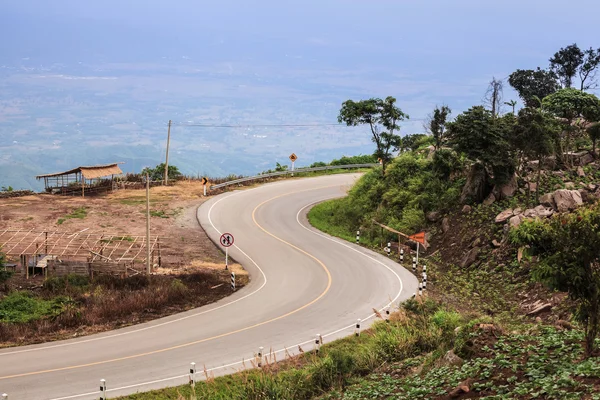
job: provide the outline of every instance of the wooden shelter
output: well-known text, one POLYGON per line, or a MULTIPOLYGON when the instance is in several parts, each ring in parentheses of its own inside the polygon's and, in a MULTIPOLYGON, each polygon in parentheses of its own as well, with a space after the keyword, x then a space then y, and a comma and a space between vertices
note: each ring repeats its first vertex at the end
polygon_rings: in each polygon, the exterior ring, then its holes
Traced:
POLYGON ((113 190, 114 176, 119 175, 123 173, 117 164, 124 164, 120 162, 117 163, 91 166, 81 166, 67 171, 36 176, 36 179, 44 181, 46 191, 54 194, 69 195, 80 195, 85 196, 86 190, 88 193, 94 193, 113 190))

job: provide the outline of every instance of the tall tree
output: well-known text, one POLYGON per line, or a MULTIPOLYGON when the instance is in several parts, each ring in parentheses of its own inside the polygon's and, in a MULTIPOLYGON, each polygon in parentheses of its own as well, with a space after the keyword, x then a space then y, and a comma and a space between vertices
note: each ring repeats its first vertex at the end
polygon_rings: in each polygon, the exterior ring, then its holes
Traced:
POLYGON ((447 130, 446 128, 448 116, 451 114, 451 110, 448 106, 444 105, 443 106, 435 108, 432 114, 429 115, 427 119, 425 128, 431 133, 434 139, 434 146, 437 151, 446 143, 447 139, 447 130))
MULTIPOLYGON (((541 109, 537 108, 524 108, 519 111, 516 123, 513 129, 513 133, 510 139, 517 151, 521 153, 522 157, 525 161, 529 161, 538 160, 537 177, 537 187, 540 188, 540 180, 542 167, 544 162, 544 158, 552 154, 554 148, 554 144, 559 133, 559 126, 556 120, 550 115, 541 109)), ((536 201, 537 203, 539 189, 536 192, 536 201)))
POLYGON ((563 48, 556 52, 550 60, 550 68, 556 75, 564 88, 571 88, 573 79, 578 72, 584 60, 584 53, 575 43, 563 48))
POLYGON ((392 158, 392 152, 398 151, 401 145, 402 139, 396 132, 400 129, 398 122, 409 118, 408 114, 403 113, 400 108, 395 105, 396 101, 394 97, 389 96, 385 99, 373 98, 356 102, 352 100, 348 100, 343 103, 338 118, 338 123, 344 123, 349 126, 356 126, 365 124, 369 125, 372 136, 372 140, 376 145, 376 149, 374 155, 382 160, 383 169, 384 173, 386 166, 392 158))
POLYGON ((494 118, 500 113, 500 108, 502 103, 503 91, 503 82, 493 77, 490 82, 484 98, 484 104, 488 106, 491 111, 494 118))
POLYGON ((543 100, 547 96, 555 92, 559 89, 556 76, 552 71, 543 70, 538 67, 536 70, 524 70, 518 69, 509 76, 508 81, 511 87, 515 89, 526 107, 541 107, 539 100, 543 100))
POLYGON ((582 134, 583 126, 581 119, 589 121, 596 121, 600 115, 600 100, 594 95, 571 88, 564 88, 547 97, 543 101, 543 108, 563 120, 563 127, 564 131, 560 139, 557 143, 560 160, 566 165, 570 165, 570 161, 566 153, 571 150, 571 146, 576 136, 582 134))
POLYGON ((600 65, 600 48, 596 50, 590 47, 590 48, 584 51, 584 56, 583 61, 579 69, 579 75, 581 82, 580 88, 582 91, 597 87, 596 74, 597 70, 600 65))
POLYGON ((459 115, 453 122, 448 124, 449 141, 456 151, 464 154, 471 160, 484 166, 487 171, 491 171, 491 181, 495 184, 501 185, 510 179, 514 173, 514 160, 511 153, 511 147, 508 140, 512 131, 514 116, 508 114, 500 118, 494 118, 490 111, 481 106, 476 106, 459 115))

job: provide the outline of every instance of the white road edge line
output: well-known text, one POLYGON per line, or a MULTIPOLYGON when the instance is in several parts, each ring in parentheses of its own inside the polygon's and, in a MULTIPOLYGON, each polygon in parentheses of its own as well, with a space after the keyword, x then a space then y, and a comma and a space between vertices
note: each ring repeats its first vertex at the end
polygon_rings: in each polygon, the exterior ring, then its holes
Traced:
MULTIPOLYGON (((262 269, 258 266, 256 262, 237 246, 237 245, 233 245, 256 266, 262 275, 264 280, 263 284, 254 291, 242 297, 222 305, 190 315, 161 323, 121 333, 83 340, 75 342, 51 345, 47 346, 1 353, 0 352, 0 357, 10 355, 43 350, 70 346, 118 337, 140 332, 156 328, 199 316, 228 306, 243 300, 255 294, 262 289, 266 285, 267 279, 262 269)), ((208 212, 209 223, 220 235, 221 233, 214 225, 210 217, 213 208, 220 202, 242 192, 237 192, 227 196, 226 196, 216 201, 210 208, 208 212)), ((198 210, 197 208, 196 213, 197 215, 198 210)))
MULTIPOLYGON (((324 238, 354 251, 383 266, 395 275, 400 284, 400 290, 394 299, 377 311, 381 311, 387 308, 399 298, 403 289, 403 282, 399 275, 392 269, 380 261, 338 240, 312 230, 304 226, 299 219, 300 214, 307 208, 324 201, 340 197, 336 196, 311 203, 305 206, 299 210, 296 216, 297 223, 303 228, 314 234, 324 238)), ((173 377, 130 385, 112 389, 107 389, 107 392, 113 392, 168 381, 185 378, 190 375, 184 374, 173 377)), ((82 394, 52 399, 50 400, 67 400, 101 393, 99 391, 82 394)), ((231 367, 237 365, 243 364, 244 360, 208 369, 207 372, 210 372, 231 367)), ((325 337, 329 337, 345 330, 353 328, 355 324, 352 324, 321 336, 325 337)), ((314 340, 307 340, 289 348, 294 348, 312 343, 314 340)), ((210 218, 210 212, 217 203, 216 201, 209 211, 209 222, 220 235, 221 233, 213 224, 210 218)), ((271 352, 275 354, 288 351, 288 347, 271 352)), ((360 320, 364 321, 369 320, 375 316, 374 312, 367 317, 360 320)), ((238 246, 233 245, 251 260, 238 246)), ((260 269, 256 263, 252 261, 256 266, 260 269)), ((228 196, 222 199, 232 197, 228 196)))

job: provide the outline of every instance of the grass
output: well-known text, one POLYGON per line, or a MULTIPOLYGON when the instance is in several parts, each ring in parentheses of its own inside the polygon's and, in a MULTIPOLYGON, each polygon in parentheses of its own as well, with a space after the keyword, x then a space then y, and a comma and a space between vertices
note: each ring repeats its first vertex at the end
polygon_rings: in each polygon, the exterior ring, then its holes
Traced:
POLYGON ((308 218, 311 225, 320 230, 333 236, 339 237, 349 241, 355 241, 355 232, 350 232, 346 229, 335 224, 334 217, 339 200, 332 200, 320 203, 311 208, 308 214, 308 218))
POLYGON ((5 323, 26 323, 34 320, 38 320, 43 318, 54 317, 60 314, 63 311, 65 304, 70 300, 65 297, 57 297, 51 300, 47 300, 34 296, 28 292, 22 291, 16 291, 11 293, 0 301, 0 322, 5 323))
MULTIPOLYGON (((394 362, 426 352, 441 351, 451 346, 455 325, 454 315, 437 304, 431 301, 408 301, 401 312, 394 315, 388 322, 377 321, 368 332, 363 332, 359 337, 353 336, 323 345, 318 354, 314 352, 306 352, 298 358, 288 359, 277 365, 273 356, 266 356, 261 369, 245 370, 233 375, 216 378, 208 376, 206 381, 198 382, 195 389, 197 397, 203 399, 307 399, 325 394, 333 388, 344 388, 355 379, 363 376, 381 365, 394 362)), ((188 385, 127 396, 120 398, 129 400, 146 399, 178 399, 180 395, 188 397, 191 393, 188 385)), ((248 366, 252 366, 252 361, 248 361, 248 366)))
POLYGON ((79 207, 74 210, 69 214, 57 220, 57 224, 59 225, 63 224, 66 220, 71 219, 84 219, 87 215, 87 209, 84 207, 79 207))

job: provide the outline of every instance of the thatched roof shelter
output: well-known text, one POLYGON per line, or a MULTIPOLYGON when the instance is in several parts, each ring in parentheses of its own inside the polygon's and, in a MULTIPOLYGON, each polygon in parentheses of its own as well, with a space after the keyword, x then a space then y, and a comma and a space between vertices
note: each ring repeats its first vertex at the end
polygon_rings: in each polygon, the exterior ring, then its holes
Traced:
POLYGON ((88 191, 98 191, 102 189, 107 190, 112 190, 113 179, 115 175, 119 175, 123 173, 117 164, 123 164, 123 161, 118 163, 90 166, 81 166, 67 171, 41 175, 35 177, 39 180, 44 179, 45 187, 46 191, 59 194, 73 194, 81 192, 84 197, 87 186, 88 191), (100 180, 105 177, 111 179, 100 180))

